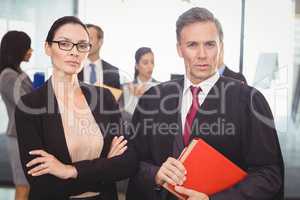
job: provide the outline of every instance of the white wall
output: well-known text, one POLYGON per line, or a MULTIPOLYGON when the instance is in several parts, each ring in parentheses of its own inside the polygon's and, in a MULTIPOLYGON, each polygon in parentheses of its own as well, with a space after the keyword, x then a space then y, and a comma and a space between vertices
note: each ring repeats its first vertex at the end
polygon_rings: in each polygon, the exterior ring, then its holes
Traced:
POLYGON ((222 23, 225 34, 225 59, 227 64, 235 70, 238 70, 239 56, 240 18, 241 5, 240 0, 230 0, 225 1, 215 0, 159 0, 108 0, 104 1, 92 0, 79 0, 79 16, 84 22, 97 24, 102 27, 105 33, 104 44, 102 50, 102 58, 110 62, 129 74, 132 79, 134 68, 134 54, 137 49, 142 46, 146 46, 151 47, 155 55, 155 68, 153 77, 161 81, 169 80, 171 73, 184 73, 184 68, 182 60, 178 56, 176 50, 176 43, 175 24, 179 15, 189 8, 196 6, 205 7, 213 11, 222 23))

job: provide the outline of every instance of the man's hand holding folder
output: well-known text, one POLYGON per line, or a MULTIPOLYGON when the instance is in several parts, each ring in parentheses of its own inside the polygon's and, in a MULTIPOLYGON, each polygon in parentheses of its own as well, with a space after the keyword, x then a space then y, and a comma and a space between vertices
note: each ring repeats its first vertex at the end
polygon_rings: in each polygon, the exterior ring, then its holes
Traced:
POLYGON ((182 185, 186 178, 186 170, 183 164, 178 160, 174 158, 170 157, 163 163, 156 175, 155 180, 157 185, 162 185, 165 183, 169 183, 173 185, 182 185))
MULTIPOLYGON (((209 199, 207 195, 203 193, 190 189, 184 187, 181 185, 185 182, 186 178, 187 171, 186 171, 185 167, 181 161, 171 157, 169 157, 163 164, 160 168, 156 175, 155 180, 155 181, 157 185, 161 185, 165 187, 165 185, 169 185, 173 186, 173 190, 171 191, 174 195, 179 197, 179 198, 182 196, 186 197, 183 199, 192 200, 207 200, 209 199)), ((187 148, 185 148, 181 154, 180 158, 184 153, 187 148)))
POLYGON ((231 187, 235 184, 239 182, 247 176, 247 173, 241 169, 216 150, 201 139, 197 139, 192 141, 189 146, 185 148, 178 160, 169 157, 159 170, 155 178, 157 184, 161 185, 164 187, 180 199, 185 200, 207 200, 208 196, 224 190, 231 187))

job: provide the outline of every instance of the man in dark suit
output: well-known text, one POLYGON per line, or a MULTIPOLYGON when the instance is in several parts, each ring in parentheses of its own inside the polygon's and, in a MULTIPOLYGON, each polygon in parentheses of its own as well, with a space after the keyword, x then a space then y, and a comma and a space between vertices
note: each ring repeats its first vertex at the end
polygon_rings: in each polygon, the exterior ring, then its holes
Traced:
POLYGON ((223 44, 221 48, 221 50, 219 58, 218 71, 221 76, 224 76, 229 77, 234 79, 239 80, 246 84, 247 84, 247 82, 243 74, 239 73, 237 73, 228 68, 229 67, 224 64, 224 45, 223 41, 224 37, 224 33, 220 22, 217 19, 216 22, 220 28, 219 34, 220 40, 223 44))
POLYGON ((120 90, 120 80, 119 69, 116 67, 105 61, 100 58, 100 51, 103 44, 104 33, 102 29, 98 26, 93 24, 87 24, 90 40, 92 47, 88 56, 88 61, 86 65, 83 69, 78 75, 79 80, 92 84, 104 84, 115 88, 119 88, 120 90))
POLYGON ((221 52, 219 64, 218 71, 221 76, 223 76, 235 79, 240 81, 244 83, 244 84, 248 84, 247 83, 246 79, 243 74, 235 72, 228 68, 229 67, 225 65, 224 62, 223 57, 224 51, 222 48, 221 52))
POLYGON ((237 199, 241 200, 252 199, 283 199, 283 178, 284 170, 283 161, 271 111, 263 95, 255 89, 234 79, 221 76, 217 72, 219 54, 223 44, 220 38, 220 29, 213 14, 208 9, 195 7, 185 12, 179 17, 176 24, 177 44, 178 55, 183 58, 186 71, 184 78, 179 80, 172 80, 151 88, 140 100, 133 116, 131 134, 140 161, 138 173, 130 180, 127 193, 127 200, 171 200, 176 198, 162 187, 163 183, 174 184, 177 192, 187 195, 189 200, 222 200, 237 199), (177 159, 183 149, 194 138, 201 138, 210 145, 248 173, 246 178, 233 186, 210 196, 204 193, 180 186, 185 180, 186 169, 177 159))

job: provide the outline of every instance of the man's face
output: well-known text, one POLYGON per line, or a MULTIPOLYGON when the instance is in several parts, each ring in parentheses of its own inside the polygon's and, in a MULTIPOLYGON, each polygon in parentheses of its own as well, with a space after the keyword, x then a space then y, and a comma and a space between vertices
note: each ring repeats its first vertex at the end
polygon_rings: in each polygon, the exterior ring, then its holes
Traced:
POLYGON ((196 22, 188 25, 183 28, 180 35, 180 40, 177 44, 177 49, 179 56, 183 58, 184 60, 186 71, 187 76, 192 83, 197 84, 209 78, 215 73, 217 68, 220 51, 222 44, 219 40, 219 37, 217 29, 214 23, 209 21, 207 22, 196 22))
POLYGON ((97 53, 100 49, 102 45, 103 41, 103 39, 99 39, 98 36, 97 30, 95 28, 92 27, 88 28, 88 29, 90 40, 91 45, 92 43, 92 49, 91 47, 90 54, 92 54, 97 53))

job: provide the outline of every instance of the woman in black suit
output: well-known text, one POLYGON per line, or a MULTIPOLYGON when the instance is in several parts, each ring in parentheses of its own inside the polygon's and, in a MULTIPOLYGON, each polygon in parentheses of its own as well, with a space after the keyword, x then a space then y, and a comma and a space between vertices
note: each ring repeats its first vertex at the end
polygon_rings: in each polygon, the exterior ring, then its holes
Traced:
POLYGON ((29 199, 49 199, 53 200, 68 199, 102 200, 111 199, 117 199, 114 181, 126 178, 134 173, 137 165, 136 155, 122 135, 118 137, 122 132, 121 119, 117 104, 112 95, 108 90, 79 82, 77 76, 80 71, 91 47, 87 30, 84 24, 76 17, 66 16, 55 21, 48 33, 45 45, 45 52, 51 59, 53 67, 52 77, 42 87, 30 94, 22 97, 15 114, 18 138, 22 164, 31 188, 29 199))

